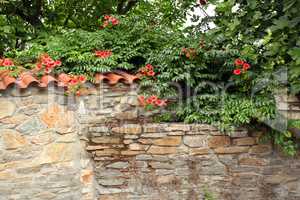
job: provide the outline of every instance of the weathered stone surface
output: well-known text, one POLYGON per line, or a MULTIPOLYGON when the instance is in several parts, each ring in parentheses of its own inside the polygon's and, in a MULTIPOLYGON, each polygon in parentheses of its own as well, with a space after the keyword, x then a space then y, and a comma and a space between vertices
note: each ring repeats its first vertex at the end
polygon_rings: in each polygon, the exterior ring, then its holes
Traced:
POLYGON ((215 153, 220 154, 230 154, 243 153, 247 153, 249 149, 249 147, 242 147, 234 146, 232 147, 220 147, 215 149, 215 153))
POLYGON ((96 152, 96 156, 102 157, 105 156, 111 156, 120 154, 121 153, 117 150, 113 149, 104 149, 102 150, 97 150, 96 152))
POLYGON ((268 154, 272 152, 272 148, 271 145, 266 145, 260 144, 262 145, 258 145, 252 146, 252 147, 250 151, 251 154, 268 154))
POLYGON ((117 178, 113 179, 102 179, 98 180, 98 183, 104 186, 118 186, 122 185, 125 181, 124 179, 119 179, 121 178, 116 179, 117 178))
POLYGON ((84 185, 91 184, 92 184, 92 183, 94 176, 94 172, 91 170, 82 170, 80 179, 81 181, 84 185))
POLYGON ((54 131, 50 129, 51 130, 40 131, 38 134, 28 138, 31 138, 29 139, 32 144, 39 145, 46 145, 54 141, 55 139, 55 135, 54 131))
POLYGON ((258 166, 260 166, 267 165, 267 161, 264 159, 252 157, 247 157, 239 159, 239 164, 242 165, 258 166))
POLYGON ((161 155, 168 154, 175 154, 177 150, 176 151, 176 147, 165 147, 155 146, 151 146, 147 152, 147 153, 152 154, 156 154, 160 155, 161 153, 161 155))
POLYGON ((171 184, 176 181, 176 177, 173 175, 169 175, 167 176, 159 176, 157 179, 157 183, 160 184, 171 184))
POLYGON ((104 145, 90 145, 86 147, 86 150, 89 151, 93 151, 97 150, 106 149, 110 148, 110 146, 104 145))
POLYGON ((121 141, 121 139, 116 137, 104 136, 102 137, 96 137, 92 138, 92 142, 94 143, 101 144, 119 144, 121 141))
POLYGON ((156 124, 149 124, 151 123, 143 125, 143 132, 146 133, 156 133, 163 132, 167 126, 167 124, 160 124, 159 126, 156 124))
POLYGON ((145 153, 145 151, 135 150, 123 150, 122 152, 121 150, 121 155, 128 156, 133 156, 145 153))
POLYGON ((41 154, 34 162, 35 163, 40 165, 43 164, 54 163, 70 161, 74 159, 75 153, 76 152, 75 150, 76 148, 74 144, 70 143, 53 143, 53 144, 46 145, 41 154))
POLYGON ((11 149, 15 149, 20 148, 28 144, 28 143, 27 139, 18 132, 14 130, 6 129, 5 129, 1 131, 0 137, 6 149, 10 150, 11 149))
POLYGON ((208 146, 211 148, 223 147, 228 146, 230 145, 231 141, 230 142, 230 137, 226 136, 214 136, 210 138, 209 138, 208 142, 208 146))
POLYGON ((130 120, 137 119, 138 117, 138 112, 136 111, 132 112, 134 111, 126 111, 124 112, 116 113, 115 116, 117 119, 124 120, 130 120))
POLYGON ((210 153, 210 149, 205 147, 201 148, 195 148, 191 149, 189 154, 192 155, 202 155, 209 154, 210 153))
POLYGON ((242 146, 253 145, 256 143, 256 139, 252 137, 244 137, 246 138, 242 138, 234 139, 233 142, 234 145, 242 146))
POLYGON ((284 157, 281 153, 277 153, 268 145, 256 144, 256 138, 260 136, 255 132, 248 135, 246 130, 238 131, 231 139, 231 145, 226 135, 210 125, 195 124, 193 125, 173 123, 155 124, 141 124, 137 121, 145 123, 149 120, 143 113, 143 108, 137 108, 126 101, 131 101, 128 86, 121 84, 110 87, 105 84, 101 84, 104 88, 94 88, 97 92, 89 96, 63 99, 73 101, 66 101, 59 105, 54 102, 60 102, 64 91, 55 92, 48 97, 44 89, 43 94, 37 93, 33 96, 14 98, 2 96, 1 98, 15 103, 18 110, 0 120, 0 199, 31 200, 51 199, 55 200, 68 199, 92 200, 101 199, 121 200, 188 199, 203 199, 203 186, 209 186, 208 190, 219 199, 226 200, 237 199, 246 200, 259 199, 299 199, 299 182, 300 166, 298 157, 292 158, 284 157), (83 101, 93 97, 98 101, 96 106, 82 106, 83 101), (17 136, 7 137, 3 131, 7 129, 18 132, 17 136), (66 116, 59 114, 69 112, 75 119, 65 123, 66 116), (121 109, 126 112, 124 118, 119 118, 121 109), (141 118, 136 117, 139 110, 141 118), (119 129, 125 127, 125 132, 119 129))
POLYGON ((15 112, 16 108, 15 104, 11 101, 4 99, 0 99, 0 119, 4 119, 3 118, 11 116, 15 112))
POLYGON ((112 131, 116 133, 131 134, 138 134, 142 132, 142 129, 140 125, 134 124, 127 124, 121 127, 116 127, 112 128, 112 131))
POLYGON ((174 169, 174 165, 168 164, 170 163, 158 162, 150 162, 149 164, 152 168, 157 169, 174 169))
POLYGON ((46 128, 41 122, 38 118, 34 117, 24 122, 16 128, 16 130, 22 133, 27 134, 34 135, 39 132, 45 129, 46 128))
MULTIPOLYGON (((173 132, 168 132, 167 135, 172 136, 182 136, 186 134, 185 132, 181 131, 171 131, 173 132)), ((187 132, 190 133, 195 133, 193 132, 187 132)))
POLYGON ((146 134, 142 134, 141 137, 144 138, 161 138, 166 136, 166 133, 144 133, 146 134))
POLYGON ((89 130, 91 132, 104 133, 109 132, 109 131, 108 127, 104 126, 100 126, 102 127, 90 127, 89 130))
POLYGON ((144 154, 140 154, 142 155, 137 155, 136 158, 136 160, 152 160, 153 157, 150 155, 144 154))
POLYGON ((207 145, 207 136, 199 135, 187 135, 183 137, 183 143, 189 147, 206 147, 207 145))
POLYGON ((127 162, 117 162, 110 164, 106 166, 106 168, 110 168, 121 169, 127 168, 129 165, 129 163, 127 162))
POLYGON ((153 140, 152 144, 160 146, 177 146, 181 144, 181 136, 169 136, 161 139, 157 139, 153 140))
POLYGON ((190 126, 189 124, 177 124, 173 123, 175 124, 170 124, 169 126, 164 129, 167 131, 189 131, 191 127, 190 126))
POLYGON ((268 184, 280 184, 295 180, 298 178, 294 176, 280 175, 270 175, 272 176, 267 176, 264 178, 264 182, 268 184))
POLYGON ((144 145, 137 143, 133 143, 129 145, 129 149, 135 151, 140 151, 147 150, 149 146, 148 145, 144 145))
POLYGON ((76 124, 75 121, 75 113, 71 111, 69 111, 56 104, 50 106, 49 107, 41 116, 41 120, 45 123, 48 128, 57 128, 58 133, 59 133, 63 134, 72 132, 75 128, 74 125, 76 124))
POLYGON ((8 124, 15 124, 17 125, 22 123, 28 119, 29 117, 23 114, 18 114, 14 115, 10 117, 5 118, 1 120, 0 121, 1 123, 8 124))

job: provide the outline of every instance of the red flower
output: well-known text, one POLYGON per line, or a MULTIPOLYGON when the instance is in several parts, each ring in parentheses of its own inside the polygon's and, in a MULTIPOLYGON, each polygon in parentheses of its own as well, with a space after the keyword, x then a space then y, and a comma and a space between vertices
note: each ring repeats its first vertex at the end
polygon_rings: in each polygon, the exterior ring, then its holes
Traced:
POLYGON ((167 105, 165 100, 157 99, 155 102, 156 105, 162 107, 162 106, 166 106, 167 105))
POLYGON ((115 18, 114 18, 110 20, 112 21, 111 22, 114 26, 119 24, 119 20, 115 18))
POLYGON ((246 71, 249 69, 250 69, 251 66, 249 65, 251 64, 245 63, 243 65, 243 70, 246 71))
POLYGON ((10 59, 6 58, 4 60, 3 58, 2 65, 5 66, 13 66, 14 64, 10 59))
POLYGON ((63 63, 59 60, 57 60, 56 62, 55 60, 55 65, 58 66, 59 66, 63 63))
POLYGON ((80 91, 77 91, 76 94, 76 96, 80 96, 81 95, 80 91))
POLYGON ((240 75, 241 74, 241 70, 240 69, 236 69, 232 72, 236 75, 240 75))
POLYGON ((148 104, 152 104, 154 102, 153 99, 149 98, 146 100, 147 105, 148 104))
POLYGON ((146 73, 148 74, 146 75, 151 76, 155 76, 155 72, 154 71, 150 71, 146 73))
POLYGON ((153 95, 148 98, 152 101, 152 103, 156 101, 158 98, 156 95, 153 95))
POLYGON ((82 75, 81 74, 78 78, 78 80, 82 83, 84 83, 86 81, 86 77, 82 75))
POLYGON ((112 54, 113 53, 109 50, 99 50, 101 51, 96 51, 95 54, 97 57, 103 58, 107 58, 111 56, 112 54))
POLYGON ((74 78, 70 80, 70 84, 75 85, 79 82, 78 81, 76 78, 74 78))
POLYGON ((106 15, 104 17, 105 20, 109 20, 111 17, 112 16, 106 15))
POLYGON ((153 70, 153 66, 150 64, 148 64, 145 66, 147 70, 152 71, 153 70))
POLYGON ((234 62, 236 66, 242 66, 244 63, 244 61, 240 59, 236 59, 234 62))

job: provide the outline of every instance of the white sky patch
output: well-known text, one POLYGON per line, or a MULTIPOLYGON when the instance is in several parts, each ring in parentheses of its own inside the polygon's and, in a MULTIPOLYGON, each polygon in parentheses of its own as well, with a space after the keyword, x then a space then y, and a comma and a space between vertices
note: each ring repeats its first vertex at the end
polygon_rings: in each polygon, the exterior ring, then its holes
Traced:
MULTIPOLYGON (((205 12, 210 16, 214 16, 215 14, 215 6, 213 5, 209 5, 205 8, 202 8, 206 11, 204 12, 200 7, 196 7, 193 12, 190 10, 187 15, 187 19, 185 24, 184 27, 189 27, 187 26, 196 25, 200 23, 198 22, 193 22, 192 19, 193 15, 199 16, 200 18, 200 19, 205 17, 206 16, 205 12)), ((212 22, 209 23, 209 28, 214 28, 215 26, 216 25, 212 22)))

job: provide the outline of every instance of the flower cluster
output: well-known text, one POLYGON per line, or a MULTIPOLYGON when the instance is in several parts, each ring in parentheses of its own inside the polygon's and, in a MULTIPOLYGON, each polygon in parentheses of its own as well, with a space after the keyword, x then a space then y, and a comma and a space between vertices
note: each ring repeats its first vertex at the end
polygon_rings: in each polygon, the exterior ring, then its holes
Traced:
POLYGON ((8 58, 3 58, 5 59, 0 59, 0 66, 7 67, 14 66, 14 64, 12 60, 8 58))
POLYGON ((61 76, 62 81, 63 79, 64 84, 66 84, 67 88, 66 94, 77 94, 75 95, 80 96, 81 94, 80 89, 82 89, 83 85, 86 81, 86 77, 82 75, 77 76, 75 75, 67 75, 65 74, 61 76))
POLYGON ((108 50, 97 50, 99 51, 95 51, 95 55, 100 58, 107 58, 111 56, 112 55, 112 51, 108 50))
POLYGON ((51 73, 55 67, 60 66, 62 64, 60 60, 56 60, 56 61, 51 58, 48 54, 44 54, 40 56, 38 63, 37 63, 35 68, 37 72, 37 75, 40 76, 51 73))
POLYGON ((238 59, 235 60, 234 63, 237 68, 233 71, 233 74, 238 75, 240 75, 243 71, 243 73, 247 71, 251 67, 250 64, 238 58, 238 59))
POLYGON ((112 27, 117 25, 119 24, 119 20, 116 18, 112 16, 106 15, 104 17, 103 26, 102 24, 101 28, 110 27, 112 27))
POLYGON ((141 106, 147 107, 151 106, 149 107, 162 107, 167 105, 167 100, 163 100, 158 98, 157 96, 153 95, 147 98, 144 96, 139 96, 138 99, 141 106))
POLYGON ((190 58, 194 58, 196 55, 196 50, 193 48, 182 48, 181 53, 183 55, 187 58, 190 59, 190 58))
POLYGON ((143 76, 148 76, 152 77, 155 76, 154 67, 150 64, 146 64, 146 66, 139 69, 139 74, 143 76))

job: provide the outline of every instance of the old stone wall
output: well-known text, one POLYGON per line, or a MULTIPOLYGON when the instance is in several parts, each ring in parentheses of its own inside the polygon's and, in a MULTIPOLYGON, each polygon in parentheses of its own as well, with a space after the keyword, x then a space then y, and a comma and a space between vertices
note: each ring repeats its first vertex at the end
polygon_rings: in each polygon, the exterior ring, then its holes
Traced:
POLYGON ((84 133, 86 133, 86 124, 93 123, 116 123, 135 120, 137 119, 136 101, 132 98, 134 93, 131 88, 123 84, 119 84, 114 86, 109 86, 104 84, 100 87, 94 88, 88 92, 91 95, 80 97, 68 97, 64 95, 64 90, 53 86, 46 89, 42 89, 34 86, 23 90, 16 88, 11 88, 1 93, 0 100, 0 200, 44 200, 48 199, 55 200, 92 200, 97 199, 96 189, 94 179, 93 162, 90 158, 85 149, 87 139, 84 133))
POLYGON ((247 200, 256 199, 295 200, 300 198, 300 158, 287 158, 272 148, 272 144, 262 144, 258 142, 259 133, 249 133, 244 130, 238 130, 228 137, 212 126, 204 125, 187 125, 178 123, 156 124, 148 123, 146 115, 138 106, 136 85, 125 85, 120 83, 114 86, 103 84, 97 87, 91 87, 85 96, 79 97, 65 96, 63 90, 54 86, 44 89, 33 87, 22 90, 15 88, 10 88, 0 94, 0 200, 109 200, 184 200, 203 199, 204 195, 212 194, 219 200, 247 200))
POLYGON ((90 127, 89 132, 89 144, 86 148, 95 162, 95 176, 100 199, 118 200, 116 199, 129 200, 135 199, 152 200, 160 199, 165 200, 197 200, 202 199, 207 191, 213 194, 216 199, 227 200, 295 200, 300 198, 300 158, 287 158, 274 151, 271 144, 259 144, 258 139, 258 133, 252 133, 250 137, 248 132, 244 130, 237 131, 230 136, 226 136, 213 127, 205 125, 189 125, 174 123, 167 124, 128 124, 107 128, 106 126, 90 127))

